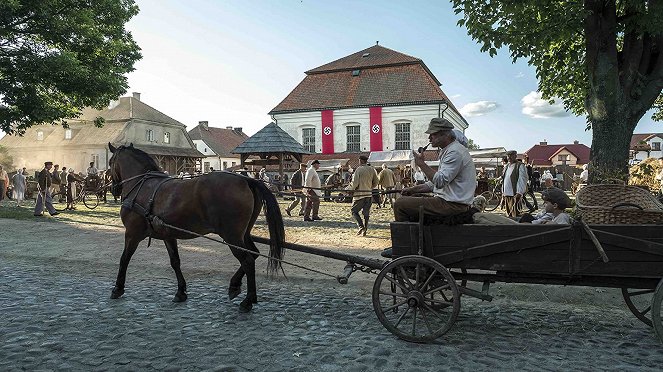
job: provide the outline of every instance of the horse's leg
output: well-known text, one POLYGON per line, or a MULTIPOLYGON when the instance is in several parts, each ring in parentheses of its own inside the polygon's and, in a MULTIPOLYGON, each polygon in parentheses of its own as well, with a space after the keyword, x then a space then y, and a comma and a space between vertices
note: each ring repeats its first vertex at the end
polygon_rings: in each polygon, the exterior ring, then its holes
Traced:
POLYGON ((126 273, 130 259, 135 252, 139 243, 143 239, 139 239, 130 237, 125 232, 125 243, 124 250, 121 257, 120 264, 115 286, 112 291, 111 298, 116 299, 120 297, 124 294, 124 289, 126 277, 126 273))
MULTIPOLYGON (((241 286, 243 277, 245 273, 242 266, 240 266, 234 275, 232 276, 229 284, 228 293, 229 300, 236 298, 241 292, 241 286)), ((239 259, 236 254, 237 259, 239 259)))
MULTIPOLYGON (((257 290, 255 274, 255 262, 257 255, 244 252, 244 257, 242 263, 247 279, 247 296, 240 304, 240 311, 247 312, 251 310, 254 303, 257 303, 257 290)), ((250 250, 258 252, 257 248, 250 238, 245 241, 245 247, 250 250)))
POLYGON ((180 268, 180 260, 178 252, 177 239, 166 239, 164 241, 170 258, 170 262, 171 266, 175 272, 177 278, 178 284, 178 289, 172 301, 175 302, 183 302, 187 300, 186 286, 186 282, 180 268))

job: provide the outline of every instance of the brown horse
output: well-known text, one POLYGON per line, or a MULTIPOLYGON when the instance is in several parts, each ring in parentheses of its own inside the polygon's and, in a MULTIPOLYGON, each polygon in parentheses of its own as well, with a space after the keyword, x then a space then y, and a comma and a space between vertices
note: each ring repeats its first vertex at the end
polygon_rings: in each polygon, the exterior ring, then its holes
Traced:
POLYGON ((164 225, 168 225, 201 235, 215 233, 228 243, 233 254, 240 261, 240 267, 230 280, 228 295, 231 300, 240 294, 243 275, 247 275, 247 295, 240 305, 240 311, 248 312, 257 301, 255 274, 255 259, 257 255, 234 248, 239 247, 259 252, 249 233, 264 206, 271 239, 268 271, 276 271, 280 266, 280 262, 270 258, 282 259, 285 234, 282 217, 276 198, 261 181, 226 172, 215 172, 186 180, 167 177, 148 154, 130 145, 115 147, 109 143, 109 149, 113 154, 109 162, 114 195, 121 195, 123 203, 120 214, 125 228, 125 243, 116 283, 110 298, 118 298, 123 295, 128 264, 139 243, 148 237, 164 241, 178 281, 178 289, 173 301, 178 302, 187 300, 186 283, 181 271, 177 243, 177 239, 191 239, 197 236, 164 225))

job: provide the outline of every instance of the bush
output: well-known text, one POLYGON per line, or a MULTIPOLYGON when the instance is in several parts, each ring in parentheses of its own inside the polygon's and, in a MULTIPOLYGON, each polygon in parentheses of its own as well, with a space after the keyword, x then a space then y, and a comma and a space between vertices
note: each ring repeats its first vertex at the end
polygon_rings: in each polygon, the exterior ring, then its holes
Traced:
POLYGON ((663 168, 662 168, 658 159, 648 158, 638 164, 631 167, 629 171, 630 176, 629 179, 629 185, 641 186, 646 187, 650 190, 659 190, 660 186, 660 181, 656 179, 656 175, 660 173, 663 168))

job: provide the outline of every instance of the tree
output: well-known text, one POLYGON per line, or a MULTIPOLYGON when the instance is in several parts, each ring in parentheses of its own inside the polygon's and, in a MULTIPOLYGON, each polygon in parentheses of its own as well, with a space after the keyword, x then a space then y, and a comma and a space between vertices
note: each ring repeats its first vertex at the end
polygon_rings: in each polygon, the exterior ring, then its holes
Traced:
POLYGON ((470 36, 482 44, 481 50, 494 56, 502 46, 507 46, 513 61, 524 57, 536 70, 539 90, 546 99, 560 97, 567 109, 577 115, 586 115, 588 128, 593 130, 590 180, 594 182, 609 178, 628 178, 629 141, 638 122, 650 108, 655 107, 654 120, 662 120, 663 53, 663 0, 587 0, 581 1, 513 0, 452 0, 455 11, 464 15, 457 24, 466 27, 470 36))
POLYGON ((476 150, 480 149, 480 146, 473 141, 472 139, 468 139, 467 148, 470 150, 476 150))
MULTIPOLYGON (((124 93, 128 87, 126 74, 133 70, 134 63, 141 58, 140 49, 124 26, 139 11, 133 0, 1 0, 0 5, 0 127, 4 132, 22 134, 32 125, 46 123, 54 124, 62 119, 78 117, 85 106, 101 108, 124 93)), ((95 124, 101 126, 103 121, 99 117, 95 124)))

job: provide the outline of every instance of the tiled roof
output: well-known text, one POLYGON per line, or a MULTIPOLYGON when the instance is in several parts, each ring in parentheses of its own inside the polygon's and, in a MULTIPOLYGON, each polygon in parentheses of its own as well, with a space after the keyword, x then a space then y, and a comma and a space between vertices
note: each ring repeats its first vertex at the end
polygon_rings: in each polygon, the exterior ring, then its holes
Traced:
POLYGON ((283 153, 304 154, 309 154, 298 142, 276 124, 272 122, 250 137, 235 148, 231 152, 235 154, 283 153))
POLYGON ((652 137, 657 136, 661 138, 663 138, 663 133, 641 133, 639 134, 634 134, 632 135, 629 148, 631 149, 635 149, 637 145, 641 142, 645 142, 652 138, 652 137))
POLYGON ((188 132, 192 140, 203 140, 219 157, 236 157, 236 155, 230 152, 243 142, 249 138, 245 133, 234 129, 230 129, 210 127, 206 127, 200 124, 188 132))
POLYGON ((79 118, 75 119, 70 119, 67 121, 85 121, 92 122, 98 115, 108 121, 119 120, 139 119, 161 123, 172 124, 184 126, 182 123, 164 114, 139 100, 132 97, 122 97, 114 103, 116 104, 109 106, 113 108, 106 108, 102 110, 98 110, 93 108, 85 108, 79 118))
POLYGON ((551 158, 564 148, 577 157, 577 164, 589 164, 590 148, 583 144, 574 144, 540 145, 534 145, 534 146, 525 152, 532 164, 541 166, 552 165, 551 158))
POLYGON ((421 60, 377 45, 306 72, 307 76, 284 100, 271 110, 269 114, 312 111, 319 111, 329 109, 355 108, 377 106, 387 106, 448 103, 450 107, 460 115, 454 105, 440 88, 440 83, 421 60), (353 76, 354 70, 358 70, 358 76, 353 76), (367 53, 369 57, 361 57, 367 53))

